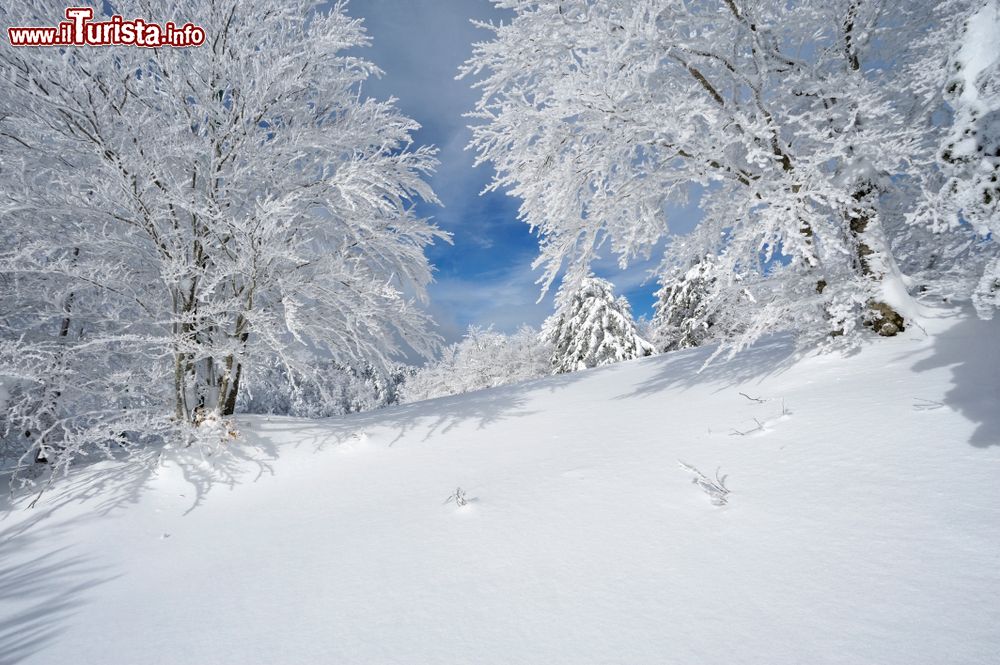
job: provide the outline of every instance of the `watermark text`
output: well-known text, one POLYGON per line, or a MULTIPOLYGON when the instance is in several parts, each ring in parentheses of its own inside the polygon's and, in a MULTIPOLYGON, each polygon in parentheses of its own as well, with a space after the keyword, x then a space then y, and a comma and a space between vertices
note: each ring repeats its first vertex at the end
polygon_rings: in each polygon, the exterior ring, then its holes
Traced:
POLYGON ((65 10, 65 21, 61 21, 57 26, 41 27, 14 26, 7 29, 9 41, 12 46, 55 46, 59 47, 76 46, 109 46, 120 45, 150 48, 200 46, 205 42, 206 34, 204 29, 189 22, 179 26, 172 21, 161 24, 140 18, 127 20, 117 14, 104 21, 93 21, 94 11, 91 7, 70 7, 65 10))

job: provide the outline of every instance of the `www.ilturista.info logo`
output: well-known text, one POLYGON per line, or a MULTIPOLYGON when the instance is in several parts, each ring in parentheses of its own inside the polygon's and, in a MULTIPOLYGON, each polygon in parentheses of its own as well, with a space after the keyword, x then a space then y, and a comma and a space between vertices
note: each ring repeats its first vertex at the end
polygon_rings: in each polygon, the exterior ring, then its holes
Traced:
POLYGON ((189 22, 179 27, 172 21, 162 25, 139 18, 128 20, 116 14, 106 21, 93 22, 94 10, 88 7, 70 7, 65 10, 66 20, 53 27, 9 27, 7 31, 11 46, 101 46, 124 45, 151 48, 201 46, 207 37, 204 29, 189 22))

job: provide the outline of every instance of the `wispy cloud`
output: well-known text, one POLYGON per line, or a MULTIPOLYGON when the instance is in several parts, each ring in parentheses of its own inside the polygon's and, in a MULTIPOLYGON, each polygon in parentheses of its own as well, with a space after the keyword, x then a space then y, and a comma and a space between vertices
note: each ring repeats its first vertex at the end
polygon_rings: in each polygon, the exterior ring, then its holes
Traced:
POLYGON ((431 309, 440 326, 439 332, 450 342, 459 339, 470 325, 492 326, 500 331, 511 332, 525 324, 537 327, 552 311, 552 294, 539 303, 540 290, 535 281, 537 277, 529 268, 534 254, 528 254, 507 266, 471 275, 454 275, 438 281, 431 289, 431 309))

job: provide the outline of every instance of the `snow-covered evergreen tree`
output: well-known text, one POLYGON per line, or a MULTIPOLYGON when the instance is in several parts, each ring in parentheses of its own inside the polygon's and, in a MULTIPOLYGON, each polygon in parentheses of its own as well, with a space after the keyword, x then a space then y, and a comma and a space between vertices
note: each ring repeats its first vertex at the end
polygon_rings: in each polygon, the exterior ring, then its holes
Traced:
POLYGON ((558 295, 556 312, 543 324, 542 338, 553 347, 551 365, 554 373, 572 372, 651 355, 655 352, 654 347, 639 335, 628 301, 623 297, 615 297, 613 285, 605 279, 589 276, 581 280, 578 287, 568 289, 564 287, 558 295))
POLYGON ((712 295, 717 279, 712 270, 714 256, 708 255, 685 271, 678 268, 673 269, 669 275, 662 279, 662 286, 656 293, 657 300, 654 306, 654 317, 651 325, 655 336, 653 340, 659 351, 664 352, 700 346, 711 340, 716 322, 715 308, 712 295))

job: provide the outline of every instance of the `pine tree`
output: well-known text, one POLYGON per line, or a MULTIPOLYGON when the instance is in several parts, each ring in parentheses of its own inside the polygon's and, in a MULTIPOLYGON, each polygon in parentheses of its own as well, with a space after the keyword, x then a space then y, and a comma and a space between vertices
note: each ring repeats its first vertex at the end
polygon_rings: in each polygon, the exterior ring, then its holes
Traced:
POLYGON ((695 263, 686 271, 674 268, 662 282, 662 286, 655 294, 657 298, 652 326, 656 336, 654 340, 658 349, 664 352, 700 346, 712 338, 715 319, 710 291, 717 281, 712 272, 712 255, 707 255, 704 259, 695 263))
POLYGON ((639 335, 629 304, 624 297, 615 297, 612 283, 589 275, 581 281, 579 287, 568 291, 564 288, 557 299, 557 312, 544 323, 542 334, 545 341, 553 345, 552 365, 554 373, 571 372, 651 355, 655 352, 654 347, 639 335))

